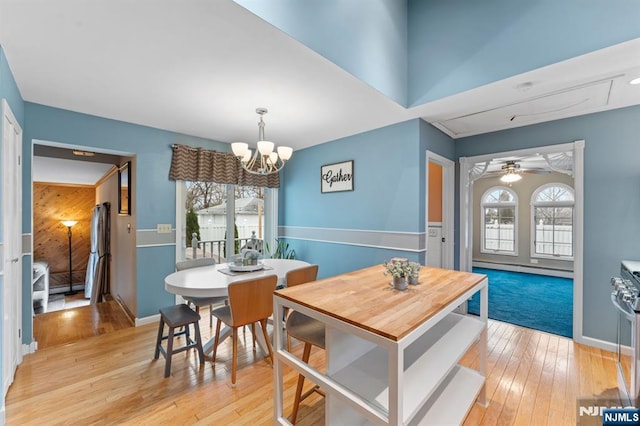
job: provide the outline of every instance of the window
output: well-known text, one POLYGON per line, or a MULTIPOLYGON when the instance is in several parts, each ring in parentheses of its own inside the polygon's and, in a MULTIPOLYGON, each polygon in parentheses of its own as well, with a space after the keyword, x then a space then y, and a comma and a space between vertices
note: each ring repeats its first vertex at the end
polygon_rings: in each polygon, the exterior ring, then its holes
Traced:
POLYGON ((544 184, 533 193, 532 200, 532 256, 537 257, 549 257, 568 259, 573 259, 573 214, 575 199, 573 189, 567 185, 559 183, 544 184))
POLYGON ((212 257, 218 262, 226 262, 229 257, 243 249, 254 249, 264 253, 265 241, 272 241, 275 232, 274 219, 277 212, 272 204, 277 203, 277 190, 259 187, 203 182, 186 182, 182 181, 177 184, 181 185, 180 196, 183 201, 178 201, 178 214, 183 214, 183 233, 180 258, 185 259, 212 257), (233 211, 228 213, 229 208, 233 211))
POLYGON ((512 255, 517 255, 516 244, 517 214, 517 196, 513 191, 505 187, 492 187, 483 194, 481 200, 482 226, 481 224, 482 238, 481 252, 512 255))

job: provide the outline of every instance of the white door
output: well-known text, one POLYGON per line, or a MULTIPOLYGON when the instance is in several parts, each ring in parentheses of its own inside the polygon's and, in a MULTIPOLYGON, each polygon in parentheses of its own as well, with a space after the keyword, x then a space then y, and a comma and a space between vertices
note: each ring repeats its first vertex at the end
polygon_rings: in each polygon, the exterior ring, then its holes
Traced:
POLYGON ((22 279, 21 235, 22 223, 21 217, 22 185, 22 168, 21 163, 22 141, 22 130, 15 119, 6 101, 2 99, 2 106, 2 205, 4 252, 3 266, 4 272, 2 289, 3 305, 2 328, 2 361, 3 395, 5 396, 10 385, 13 381, 15 369, 21 360, 22 279))

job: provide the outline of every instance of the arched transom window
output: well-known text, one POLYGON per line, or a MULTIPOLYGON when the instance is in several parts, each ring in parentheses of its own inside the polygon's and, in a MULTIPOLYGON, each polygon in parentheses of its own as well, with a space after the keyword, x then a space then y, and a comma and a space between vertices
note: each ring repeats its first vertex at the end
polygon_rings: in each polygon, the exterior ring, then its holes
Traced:
POLYGON ((517 255, 517 246, 516 242, 517 238, 517 196, 511 189, 504 187, 492 187, 485 192, 481 199, 482 225, 481 223, 482 237, 481 251, 487 253, 506 254, 517 255))
POLYGON ((532 257, 550 257, 568 259, 573 259, 573 218, 575 199, 573 189, 567 185, 559 183, 551 183, 540 186, 533 194, 531 202, 532 210, 532 257))

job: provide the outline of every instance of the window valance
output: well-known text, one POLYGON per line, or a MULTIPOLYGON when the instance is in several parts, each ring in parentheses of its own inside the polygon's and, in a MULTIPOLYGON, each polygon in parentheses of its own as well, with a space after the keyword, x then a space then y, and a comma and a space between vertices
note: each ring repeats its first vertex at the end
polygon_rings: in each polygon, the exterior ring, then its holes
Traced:
POLYGON ((254 175, 244 170, 233 153, 208 150, 204 148, 195 148, 185 145, 177 144, 172 146, 173 150, 169 179, 176 180, 210 182, 222 184, 232 184, 273 188, 279 188, 279 174, 275 173, 268 175, 254 175))

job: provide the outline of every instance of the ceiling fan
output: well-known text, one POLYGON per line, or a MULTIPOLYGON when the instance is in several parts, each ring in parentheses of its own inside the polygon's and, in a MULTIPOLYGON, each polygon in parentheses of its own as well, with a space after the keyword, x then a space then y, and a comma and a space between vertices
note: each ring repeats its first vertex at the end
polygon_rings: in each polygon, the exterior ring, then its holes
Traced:
POLYGON ((505 173, 501 176, 500 181, 506 183, 511 183, 516 182, 522 179, 522 177, 519 172, 520 165, 514 161, 508 161, 502 165, 501 170, 505 173))
POLYGON ((509 183, 518 181, 522 178, 521 174, 545 174, 551 172, 548 170, 543 168, 537 167, 531 167, 529 166, 525 169, 521 169, 521 166, 519 162, 515 160, 507 160, 501 167, 501 173, 502 175, 500 179, 502 182, 509 183))

